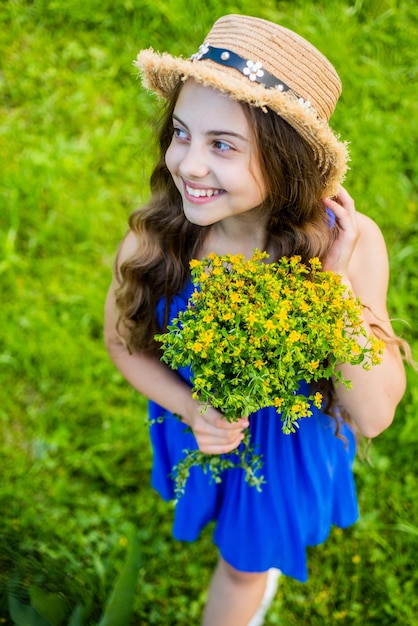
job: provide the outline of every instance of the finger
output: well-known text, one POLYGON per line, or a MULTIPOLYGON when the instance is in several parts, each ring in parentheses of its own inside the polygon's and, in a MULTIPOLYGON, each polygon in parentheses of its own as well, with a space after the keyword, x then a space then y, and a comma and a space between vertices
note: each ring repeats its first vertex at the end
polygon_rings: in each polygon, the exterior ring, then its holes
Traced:
POLYGON ((350 213, 354 213, 356 212, 354 200, 344 188, 340 187, 337 195, 332 198, 327 197, 322 200, 325 206, 333 210, 333 211, 341 213, 341 209, 342 209, 350 213))
POLYGON ((203 452, 207 454, 225 454, 232 451, 238 447, 244 438, 243 433, 228 444, 224 443, 208 442, 203 443, 199 443, 199 449, 203 452))
POLYGON ((358 229, 357 218, 357 214, 354 205, 352 207, 344 206, 335 201, 328 199, 327 202, 327 206, 334 214, 337 221, 339 227, 344 231, 348 231, 352 230, 356 232, 358 229))
POLYGON ((194 434, 201 443, 205 442, 212 443, 218 445, 224 445, 229 446, 238 440, 242 439, 244 435, 242 429, 232 431, 218 428, 210 425, 205 429, 196 430, 194 434))
POLYGON ((228 421, 225 417, 221 417, 214 420, 213 425, 218 429, 228 431, 228 430, 233 431, 238 430, 236 431, 240 431, 249 427, 249 420, 246 418, 240 418, 237 420, 232 421, 228 421))
POLYGON ((347 213, 347 208, 340 203, 335 199, 329 198, 325 198, 324 197, 323 202, 326 208, 330 210, 338 217, 347 213))
POLYGON ((249 422, 248 418, 244 417, 238 418, 236 420, 230 421, 218 411, 212 407, 209 407, 208 410, 202 413, 203 420, 209 424, 210 424, 219 429, 224 430, 241 430, 249 426, 249 422))
POLYGON ((354 200, 344 187, 340 186, 337 194, 336 197, 337 202, 343 206, 345 206, 348 208, 354 208, 354 200))

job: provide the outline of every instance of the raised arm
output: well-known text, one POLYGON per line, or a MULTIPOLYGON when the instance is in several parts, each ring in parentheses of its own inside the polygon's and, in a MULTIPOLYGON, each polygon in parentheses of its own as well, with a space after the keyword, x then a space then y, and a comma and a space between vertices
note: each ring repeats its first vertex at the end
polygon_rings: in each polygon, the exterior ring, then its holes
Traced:
MULTIPOLYGON (((376 331, 375 324, 383 331, 382 338, 395 338, 388 314, 386 304, 389 275, 388 259, 385 243, 379 227, 369 218, 357 212, 352 197, 342 188, 336 200, 325 199, 326 204, 335 213, 340 231, 339 236, 324 265, 324 269, 328 269, 342 275, 344 281, 354 294, 359 297, 364 307, 364 326, 368 334, 376 331)), ((398 345, 388 340, 386 346, 381 364, 374 366, 368 371, 364 370, 361 365, 353 366, 346 364, 340 366, 344 376, 352 382, 352 389, 348 390, 342 385, 337 385, 337 394, 340 401, 347 410, 362 434, 368 437, 376 436, 391 424, 397 406, 403 395, 405 388, 405 373, 403 363, 398 345)))
MULTIPOLYGON (((115 292, 119 285, 116 271, 107 295, 105 307, 105 325, 104 330, 106 347, 111 358, 118 369, 126 379, 136 390, 172 413, 181 416, 182 421, 191 427, 198 442, 199 448, 204 452, 213 454, 226 453, 237 447, 243 438, 242 429, 248 427, 248 420, 243 419, 236 423, 230 423, 223 419, 220 413, 211 407, 202 415, 201 407, 196 400, 192 398, 190 386, 186 383, 174 372, 159 360, 158 356, 140 352, 129 352, 124 341, 116 331, 117 311, 115 297, 115 292)), ((118 267, 135 252, 137 244, 135 237, 130 233, 124 241, 118 255, 118 267)))

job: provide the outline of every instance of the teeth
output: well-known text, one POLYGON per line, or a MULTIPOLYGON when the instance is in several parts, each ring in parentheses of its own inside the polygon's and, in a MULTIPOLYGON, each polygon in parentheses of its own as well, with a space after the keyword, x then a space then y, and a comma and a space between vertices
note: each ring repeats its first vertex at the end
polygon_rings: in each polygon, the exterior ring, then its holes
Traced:
POLYGON ((219 194, 221 190, 211 189, 198 189, 192 188, 187 185, 186 186, 186 190, 188 194, 192 196, 197 198, 202 197, 211 197, 219 194))

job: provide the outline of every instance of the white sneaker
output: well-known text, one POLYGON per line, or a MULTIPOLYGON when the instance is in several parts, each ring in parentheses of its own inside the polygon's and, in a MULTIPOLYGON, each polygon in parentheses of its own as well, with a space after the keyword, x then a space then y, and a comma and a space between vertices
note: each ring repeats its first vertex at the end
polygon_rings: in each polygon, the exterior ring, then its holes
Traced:
POLYGON ((278 581, 281 571, 275 568, 268 569, 266 586, 265 590, 260 606, 255 614, 247 626, 262 626, 264 622, 264 618, 268 610, 272 603, 276 593, 278 585, 278 581))

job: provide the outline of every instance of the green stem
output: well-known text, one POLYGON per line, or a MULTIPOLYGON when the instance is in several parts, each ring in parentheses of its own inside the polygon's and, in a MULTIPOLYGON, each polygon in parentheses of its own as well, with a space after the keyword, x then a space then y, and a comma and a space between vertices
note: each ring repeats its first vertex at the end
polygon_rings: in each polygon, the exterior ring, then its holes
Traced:
POLYGON ((250 433, 247 431, 242 442, 239 447, 229 453, 220 455, 212 455, 204 453, 199 450, 185 450, 186 457, 173 467, 171 476, 173 477, 175 485, 174 487, 176 499, 180 498, 185 492, 186 484, 192 467, 201 467, 205 474, 209 473, 211 482, 220 483, 222 479, 222 473, 227 470, 240 468, 244 470, 245 476, 245 480, 249 485, 255 487, 260 493, 262 484, 266 482, 263 476, 257 474, 263 465, 262 456, 256 454, 254 449, 250 444, 250 433))

